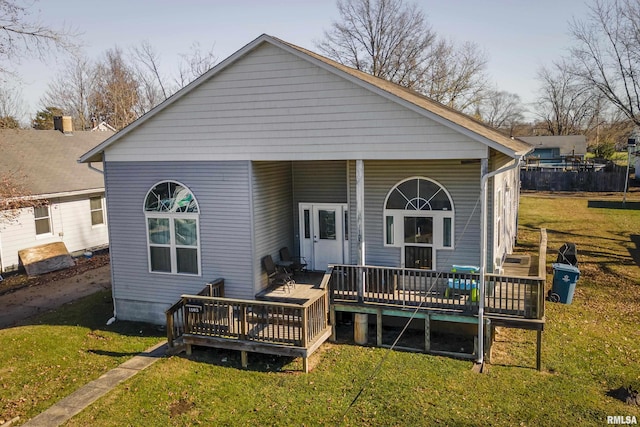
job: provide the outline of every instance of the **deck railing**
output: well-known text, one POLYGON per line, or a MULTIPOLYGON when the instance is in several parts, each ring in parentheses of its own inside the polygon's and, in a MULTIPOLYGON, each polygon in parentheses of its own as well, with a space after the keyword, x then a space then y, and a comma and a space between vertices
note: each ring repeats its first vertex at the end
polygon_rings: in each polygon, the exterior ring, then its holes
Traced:
POLYGON ((326 296, 322 295, 303 304, 296 304, 265 301, 234 299, 201 295, 183 295, 177 303, 167 311, 167 329, 169 346, 172 347, 178 337, 186 334, 230 340, 259 342, 265 344, 271 344, 306 348, 328 328, 328 309, 326 296))
MULTIPOLYGON (((185 317, 184 302, 182 298, 178 301, 165 312, 166 316, 168 346, 172 349, 175 345, 175 342, 184 334, 185 326, 185 317)), ((201 296, 216 297, 224 297, 224 279, 218 278, 206 284, 205 286, 197 295, 201 296)))
MULTIPOLYGON (((480 274, 442 272, 427 270, 370 266, 334 265, 330 287, 330 297, 332 303, 380 304, 389 306, 410 308, 452 310, 457 312, 475 314, 478 309, 478 288, 480 281, 480 274)), ((533 277, 510 277, 491 274, 486 274, 485 279, 485 312, 522 318, 541 319, 543 312, 544 279, 533 277)))

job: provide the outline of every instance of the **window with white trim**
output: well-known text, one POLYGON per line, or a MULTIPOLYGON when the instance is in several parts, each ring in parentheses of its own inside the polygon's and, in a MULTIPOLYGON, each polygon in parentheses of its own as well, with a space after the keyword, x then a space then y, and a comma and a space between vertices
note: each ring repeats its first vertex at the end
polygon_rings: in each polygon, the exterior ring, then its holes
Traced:
POLYGON ((90 210, 91 220, 92 226, 100 225, 104 224, 103 199, 100 195, 96 197, 92 197, 89 199, 90 203, 90 210))
POLYGON ((199 209, 198 205, 192 193, 186 186, 174 181, 165 181, 157 184, 148 192, 145 199, 144 208, 147 231, 149 266, 151 272, 178 274, 200 275, 199 209))
POLYGON ((35 223, 36 235, 46 235, 52 233, 51 229, 50 206, 46 205, 47 206, 34 207, 34 213, 35 223))
POLYGON ((403 265, 408 268, 434 269, 437 249, 454 249, 454 212, 452 200, 446 189, 435 181, 422 177, 412 177, 398 183, 387 195, 384 210, 384 246, 402 247, 402 257, 403 265))

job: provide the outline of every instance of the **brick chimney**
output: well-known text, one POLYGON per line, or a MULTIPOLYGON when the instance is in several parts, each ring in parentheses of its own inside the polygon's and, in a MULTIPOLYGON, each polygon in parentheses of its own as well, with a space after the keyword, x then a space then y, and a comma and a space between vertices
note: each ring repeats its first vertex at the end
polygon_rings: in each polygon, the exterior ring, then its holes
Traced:
POLYGON ((53 119, 54 125, 54 129, 62 132, 67 135, 71 135, 73 133, 72 118, 71 116, 54 116, 53 119))

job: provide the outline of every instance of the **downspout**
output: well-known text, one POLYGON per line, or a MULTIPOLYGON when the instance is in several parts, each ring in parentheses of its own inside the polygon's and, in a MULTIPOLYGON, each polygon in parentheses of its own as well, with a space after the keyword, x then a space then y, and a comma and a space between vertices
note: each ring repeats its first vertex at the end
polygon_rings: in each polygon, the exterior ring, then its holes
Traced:
MULTIPOLYGON (((515 163, 492 172, 483 174, 481 180, 481 236, 480 247, 481 251, 480 270, 479 302, 478 317, 478 348, 477 363, 482 365, 484 357, 484 317, 485 295, 485 279, 487 259, 487 184, 489 179, 497 175, 514 169, 519 167, 522 160, 522 156, 517 155, 515 159, 515 163)), ((489 166, 482 165, 483 172, 489 166)), ((484 159, 486 163, 489 160, 484 159)))
MULTIPOLYGON (((107 327, 108 326, 115 322, 117 317, 115 301, 114 288, 112 283, 112 289, 113 311, 113 315, 106 323, 107 327)), ((104 176, 104 171, 97 168, 93 166, 91 162, 88 162, 88 168, 97 172, 104 176)), ((113 270, 110 262, 111 278, 113 278, 113 270)), ((105 186, 105 200, 106 198, 106 184, 105 186)), ((111 241, 111 239, 108 240, 111 241)))

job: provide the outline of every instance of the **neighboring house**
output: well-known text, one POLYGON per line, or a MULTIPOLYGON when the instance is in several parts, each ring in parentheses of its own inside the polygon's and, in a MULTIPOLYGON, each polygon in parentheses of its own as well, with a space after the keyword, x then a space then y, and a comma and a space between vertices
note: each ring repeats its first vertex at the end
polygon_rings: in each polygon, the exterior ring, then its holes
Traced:
POLYGON ((97 131, 105 131, 116 132, 115 128, 104 121, 101 122, 97 124, 94 123, 94 127, 90 130, 94 132, 97 131))
POLYGON ((197 293, 208 280, 223 277, 225 297, 252 299, 269 284, 260 259, 269 254, 278 260, 278 249, 285 245, 307 258, 310 270, 323 271, 331 264, 354 264, 450 271, 454 264, 479 266, 486 255, 486 272, 498 272, 515 242, 519 187, 518 164, 531 149, 530 145, 507 136, 415 92, 339 64, 321 56, 265 34, 251 42, 134 123, 81 156, 81 163, 104 162, 109 217, 112 278, 115 311, 120 319, 165 323, 165 310, 185 293, 197 293), (482 217, 488 218, 486 250, 482 243, 482 217), (486 198, 482 190, 483 176, 487 183, 486 198))
POLYGON ((20 190, 17 199, 24 198, 46 201, 40 206, 0 211, 0 272, 10 271, 19 268, 18 251, 52 242, 64 242, 70 253, 106 247, 108 242, 106 207, 104 200, 104 182, 102 173, 76 162, 80 155, 111 136, 114 132, 72 132, 70 119, 55 121, 57 130, 0 130, 0 176, 7 182, 11 182, 20 190))
POLYGON ((571 135, 567 136, 536 136, 520 137, 520 139, 526 142, 534 147, 534 151, 528 155, 528 159, 537 160, 543 163, 548 162, 583 161, 587 152, 587 143, 585 135, 571 135))

